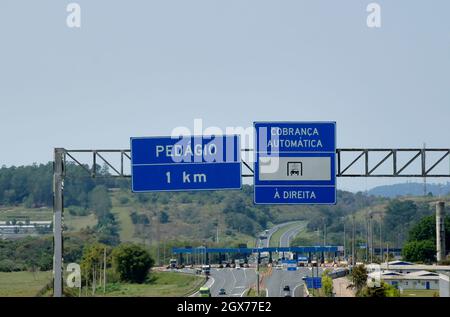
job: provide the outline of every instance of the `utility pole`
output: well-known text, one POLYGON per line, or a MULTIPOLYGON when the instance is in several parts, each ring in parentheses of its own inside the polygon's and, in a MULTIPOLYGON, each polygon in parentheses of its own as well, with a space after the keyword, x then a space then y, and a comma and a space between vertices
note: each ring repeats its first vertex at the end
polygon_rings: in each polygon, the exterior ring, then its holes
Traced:
POLYGON ((345 217, 342 217, 343 221, 344 231, 344 240, 343 238, 344 242, 343 240, 344 250, 344 261, 346 258, 346 230, 345 221, 345 217))
POLYGON ((257 297, 261 296, 260 295, 260 288, 259 267, 260 258, 260 254, 258 251, 257 260, 257 265, 256 274, 257 284, 256 282, 257 286, 257 297))
POLYGON ((366 259, 365 259, 367 263, 369 260, 369 250, 370 247, 369 242, 370 244, 369 236, 369 227, 370 219, 367 219, 366 224, 366 259))
POLYGON ((355 259, 355 216, 353 213, 352 218, 352 266, 353 268, 356 262, 355 259))
POLYGON ((219 244, 219 223, 217 223, 216 230, 216 243, 219 244))
POLYGON ((106 246, 104 249, 104 261, 103 278, 103 293, 106 294, 106 246))
POLYGON ((370 241, 371 247, 370 249, 371 253, 371 263, 373 263, 374 249, 374 243, 373 238, 374 240, 373 229, 373 218, 371 214, 370 219, 370 235, 371 243, 370 241))
POLYGON ((63 221, 63 211, 64 205, 63 200, 64 178, 64 169, 65 151, 61 148, 55 148, 54 153, 53 180, 53 206, 54 212, 53 219, 54 247, 53 270, 53 297, 62 297, 63 283, 62 279, 63 261, 62 257, 63 249, 62 233, 63 227, 62 223, 63 221))
POLYGON ((382 218, 380 217, 379 229, 380 249, 380 264, 383 260, 383 252, 384 254, 383 250, 382 235, 382 218))
POLYGON ((154 219, 156 223, 156 230, 157 254, 157 261, 159 267, 161 265, 160 260, 160 223, 158 215, 154 217, 154 219))

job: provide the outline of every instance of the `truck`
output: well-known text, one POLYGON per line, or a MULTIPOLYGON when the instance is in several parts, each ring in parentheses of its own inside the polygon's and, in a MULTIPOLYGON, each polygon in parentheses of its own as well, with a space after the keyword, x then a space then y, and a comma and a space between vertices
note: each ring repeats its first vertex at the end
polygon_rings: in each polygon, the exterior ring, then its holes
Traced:
POLYGON ((210 273, 211 266, 209 265, 202 265, 202 271, 205 275, 209 275, 210 273))
POLYGON ((174 269, 177 267, 177 260, 175 259, 170 259, 169 264, 169 268, 174 269))

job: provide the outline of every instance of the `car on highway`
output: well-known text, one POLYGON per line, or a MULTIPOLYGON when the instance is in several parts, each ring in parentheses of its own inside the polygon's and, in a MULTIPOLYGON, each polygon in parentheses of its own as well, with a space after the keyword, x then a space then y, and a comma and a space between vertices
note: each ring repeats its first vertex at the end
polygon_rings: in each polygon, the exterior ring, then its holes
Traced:
POLYGON ((226 290, 223 288, 222 287, 219 291, 219 295, 223 295, 221 296, 226 295, 226 290))
POLYGON ((290 292, 290 286, 289 285, 285 285, 283 288, 283 291, 288 292, 290 292))

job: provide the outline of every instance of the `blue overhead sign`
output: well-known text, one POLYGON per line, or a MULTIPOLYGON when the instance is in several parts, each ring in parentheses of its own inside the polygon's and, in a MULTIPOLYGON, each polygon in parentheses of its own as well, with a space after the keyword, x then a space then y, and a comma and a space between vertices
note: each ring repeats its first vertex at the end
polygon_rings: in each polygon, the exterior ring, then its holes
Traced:
POLYGON ((204 190, 227 189, 240 189, 242 185, 241 178, 240 142, 239 136, 211 136, 173 137, 147 137, 131 138, 131 164, 132 192, 171 191, 204 190))
POLYGON ((256 135, 255 144, 254 199, 255 204, 336 204, 336 178, 335 169, 336 139, 336 122, 254 122, 256 135))

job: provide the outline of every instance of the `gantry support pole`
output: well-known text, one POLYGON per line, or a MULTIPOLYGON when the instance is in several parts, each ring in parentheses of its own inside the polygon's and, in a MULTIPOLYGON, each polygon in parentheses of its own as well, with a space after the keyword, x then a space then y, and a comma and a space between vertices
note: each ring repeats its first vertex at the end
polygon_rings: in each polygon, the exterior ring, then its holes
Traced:
POLYGON ((54 172, 53 177, 53 209, 54 213, 53 218, 54 248, 53 267, 53 297, 61 297, 63 289, 63 250, 62 231, 63 209, 63 197, 64 175, 64 149, 60 148, 56 148, 54 152, 54 164, 53 168, 54 172))

